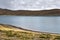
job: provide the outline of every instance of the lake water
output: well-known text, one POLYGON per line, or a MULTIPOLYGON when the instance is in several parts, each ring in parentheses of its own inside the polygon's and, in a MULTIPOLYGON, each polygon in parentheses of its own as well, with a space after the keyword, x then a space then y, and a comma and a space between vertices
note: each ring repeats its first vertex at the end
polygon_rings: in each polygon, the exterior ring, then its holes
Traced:
POLYGON ((0 16, 0 23, 7 24, 14 25, 18 27, 22 27, 23 28, 32 30, 37 31, 49 32, 56 33, 60 33, 60 17, 55 16, 57 17, 51 16, 53 17, 47 16, 0 16))

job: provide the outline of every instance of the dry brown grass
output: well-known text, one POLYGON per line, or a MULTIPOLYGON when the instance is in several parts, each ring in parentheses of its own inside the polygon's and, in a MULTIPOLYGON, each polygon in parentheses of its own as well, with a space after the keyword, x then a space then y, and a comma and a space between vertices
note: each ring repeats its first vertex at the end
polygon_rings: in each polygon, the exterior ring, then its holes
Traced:
POLYGON ((9 25, 0 25, 0 40, 60 40, 60 34, 54 34, 50 33, 38 32, 31 31, 20 29, 19 29, 15 27, 13 27, 9 25))

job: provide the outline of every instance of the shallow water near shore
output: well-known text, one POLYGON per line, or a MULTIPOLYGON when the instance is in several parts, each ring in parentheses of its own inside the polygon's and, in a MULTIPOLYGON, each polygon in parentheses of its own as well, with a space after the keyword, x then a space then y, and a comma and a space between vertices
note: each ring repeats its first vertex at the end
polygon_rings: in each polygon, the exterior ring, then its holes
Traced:
POLYGON ((52 16, 0 16, 0 23, 5 24, 16 25, 14 26, 20 27, 31 30, 38 31, 40 31, 43 32, 41 31, 45 32, 58 33, 60 33, 60 17, 58 16, 59 17, 55 16, 56 17, 52 16))

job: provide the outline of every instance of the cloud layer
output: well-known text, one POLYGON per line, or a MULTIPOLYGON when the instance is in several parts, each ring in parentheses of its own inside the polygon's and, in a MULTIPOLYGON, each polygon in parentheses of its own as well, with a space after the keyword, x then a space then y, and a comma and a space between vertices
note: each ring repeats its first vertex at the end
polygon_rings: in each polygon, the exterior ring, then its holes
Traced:
POLYGON ((0 8, 8 9, 13 10, 43 10, 48 9, 59 8, 60 10, 60 0, 0 0, 0 8))

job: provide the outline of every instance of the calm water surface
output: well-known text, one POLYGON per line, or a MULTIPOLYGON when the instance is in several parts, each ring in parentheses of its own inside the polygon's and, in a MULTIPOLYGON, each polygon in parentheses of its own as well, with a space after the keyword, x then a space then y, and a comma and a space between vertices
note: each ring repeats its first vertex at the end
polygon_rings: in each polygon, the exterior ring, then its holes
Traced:
POLYGON ((60 17, 55 17, 51 16, 53 17, 50 17, 46 16, 48 17, 44 16, 45 17, 41 16, 0 16, 0 23, 8 24, 13 25, 27 29, 34 30, 34 31, 38 31, 49 32, 56 33, 60 33, 60 17))

